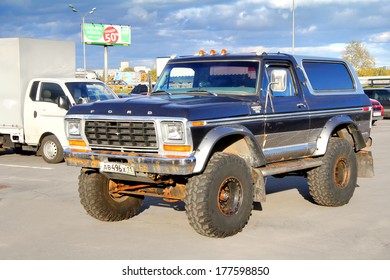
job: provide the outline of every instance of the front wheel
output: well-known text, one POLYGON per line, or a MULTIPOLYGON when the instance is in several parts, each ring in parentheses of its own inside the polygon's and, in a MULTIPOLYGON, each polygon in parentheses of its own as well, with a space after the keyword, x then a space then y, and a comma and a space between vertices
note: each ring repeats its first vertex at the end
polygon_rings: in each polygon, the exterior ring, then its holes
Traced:
POLYGON ((357 182, 357 161, 355 153, 349 142, 341 138, 333 138, 330 139, 326 153, 323 158, 323 164, 320 166, 308 172, 308 183, 310 193, 316 203, 320 205, 329 206, 340 206, 348 203, 353 195, 357 182))
POLYGON ((250 169, 245 160, 238 156, 224 153, 216 153, 211 158, 205 170, 202 174, 192 177, 187 184, 185 201, 186 213, 191 226, 200 234, 210 237, 224 237, 231 236, 241 231, 249 221, 253 205, 253 181, 250 169))
POLYGON ((88 214, 97 219, 103 221, 118 221, 128 219, 134 216, 140 208, 143 202, 143 198, 128 196, 122 196, 114 192, 115 185, 111 180, 99 173, 91 171, 82 170, 79 179, 79 194, 81 203, 88 214))
POLYGON ((59 163, 63 161, 64 159, 64 154, 62 146, 58 139, 53 135, 49 135, 49 136, 44 137, 41 143, 41 147, 42 155, 43 159, 48 163, 59 163))

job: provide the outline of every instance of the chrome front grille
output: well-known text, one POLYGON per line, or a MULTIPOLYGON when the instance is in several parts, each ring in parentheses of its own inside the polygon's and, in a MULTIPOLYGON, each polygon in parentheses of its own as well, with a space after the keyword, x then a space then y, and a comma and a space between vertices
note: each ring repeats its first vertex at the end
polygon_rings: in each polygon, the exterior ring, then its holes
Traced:
POLYGON ((99 120, 97 121, 86 121, 85 126, 85 134, 91 147, 98 147, 118 149, 123 150, 135 149, 139 150, 148 149, 157 149, 158 146, 157 141, 155 125, 153 121, 123 121, 121 122, 109 120, 99 120))

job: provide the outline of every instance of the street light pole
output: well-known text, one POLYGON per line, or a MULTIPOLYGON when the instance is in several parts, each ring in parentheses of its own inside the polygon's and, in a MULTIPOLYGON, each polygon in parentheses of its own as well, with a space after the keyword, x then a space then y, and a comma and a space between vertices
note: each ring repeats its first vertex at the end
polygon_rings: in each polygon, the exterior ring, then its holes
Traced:
POLYGON ((292 15, 292 54, 294 54, 295 48, 295 0, 293 0, 292 15))
POLYGON ((87 76, 86 63, 86 48, 84 38, 84 30, 85 18, 88 14, 92 14, 93 14, 96 9, 95 7, 91 9, 88 13, 83 15, 81 14, 79 12, 72 4, 68 4, 69 8, 71 8, 73 12, 78 13, 79 13, 81 17, 82 18, 81 35, 82 38, 81 41, 83 45, 83 55, 84 73, 84 78, 88 77, 87 76))

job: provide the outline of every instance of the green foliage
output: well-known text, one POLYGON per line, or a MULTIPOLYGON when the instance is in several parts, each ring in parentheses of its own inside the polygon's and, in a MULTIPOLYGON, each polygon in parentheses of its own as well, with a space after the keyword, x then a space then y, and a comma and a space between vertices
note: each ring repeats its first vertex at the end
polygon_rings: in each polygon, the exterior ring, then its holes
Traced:
POLYGON ((122 70, 124 72, 134 72, 134 69, 130 67, 127 67, 122 70))
POLYGON ((356 71, 358 75, 358 76, 362 77, 367 76, 390 76, 390 69, 386 69, 385 67, 381 67, 377 68, 373 68, 358 70, 356 71))
POLYGON ((149 73, 151 76, 152 82, 156 82, 157 80, 157 73, 156 69, 153 69, 149 71, 149 73))
POLYGON ((344 51, 343 52, 343 58, 348 61, 350 62, 357 72, 368 69, 375 68, 375 59, 371 56, 369 52, 366 48, 361 41, 351 41, 346 47, 344 51))

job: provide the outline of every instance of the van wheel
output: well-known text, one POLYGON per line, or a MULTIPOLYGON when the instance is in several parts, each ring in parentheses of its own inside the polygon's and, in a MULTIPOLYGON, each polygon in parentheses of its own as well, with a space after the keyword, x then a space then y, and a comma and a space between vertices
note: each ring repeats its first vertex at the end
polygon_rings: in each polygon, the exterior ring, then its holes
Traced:
POLYGON ((348 203, 353 195, 357 182, 357 161, 355 153, 352 147, 345 139, 339 138, 331 138, 328 144, 327 150, 322 160, 324 164, 308 172, 308 180, 309 190, 312 197, 317 204, 325 206, 340 206, 348 203))
POLYGON ((43 159, 48 163, 59 163, 63 161, 64 159, 64 154, 63 149, 58 139, 53 135, 49 135, 49 136, 44 137, 41 143, 41 150, 43 159))
POLYGON ((191 226, 200 234, 210 237, 224 237, 231 236, 241 231, 249 221, 253 205, 253 181, 250 169, 245 160, 238 156, 232 154, 222 153, 216 153, 211 158, 205 170, 202 174, 190 178, 187 185, 185 203, 186 213, 191 226))
POLYGON ((143 198, 123 195, 123 196, 113 192, 115 185, 111 180, 99 173, 91 171, 88 172, 83 170, 79 176, 79 191, 80 201, 87 213, 91 216, 102 221, 118 221, 128 219, 134 216, 142 206, 143 198))

